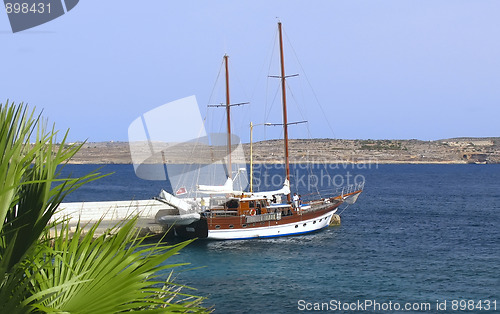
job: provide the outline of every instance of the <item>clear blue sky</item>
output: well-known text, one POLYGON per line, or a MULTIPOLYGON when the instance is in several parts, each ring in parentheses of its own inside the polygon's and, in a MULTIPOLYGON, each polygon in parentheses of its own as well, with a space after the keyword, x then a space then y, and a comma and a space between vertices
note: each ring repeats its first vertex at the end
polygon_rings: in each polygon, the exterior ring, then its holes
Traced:
MULTIPOLYGON (((143 113, 168 102, 195 94, 203 116, 207 113, 206 105, 223 101, 221 80, 216 86, 214 96, 210 97, 224 53, 230 54, 232 101, 250 101, 251 105, 234 109, 235 132, 248 142, 248 123, 280 122, 278 96, 273 103, 278 81, 266 79, 269 74, 279 74, 275 65, 277 51, 273 49, 277 16, 281 19, 291 47, 287 46, 287 74, 301 73, 299 77, 290 79, 290 121, 308 119, 309 136, 305 125, 292 127, 292 137, 323 137, 373 139, 405 139, 414 138, 426 140, 463 136, 500 136, 500 1, 423 0, 417 1, 327 0, 303 1, 176 1, 82 0, 75 8, 60 18, 27 31, 12 34, 4 8, 0 13, 1 70, 0 100, 23 101, 44 110, 44 115, 60 129, 70 128, 70 140, 106 141, 111 140, 126 141, 128 125, 143 113), (308 92, 310 82, 316 94, 308 92), (274 62, 269 71, 270 59, 274 62)), ((280 136, 279 130, 257 126, 255 135, 257 139, 280 136)), ((213 126, 208 131, 223 130, 222 117, 211 109, 207 116, 213 126)))

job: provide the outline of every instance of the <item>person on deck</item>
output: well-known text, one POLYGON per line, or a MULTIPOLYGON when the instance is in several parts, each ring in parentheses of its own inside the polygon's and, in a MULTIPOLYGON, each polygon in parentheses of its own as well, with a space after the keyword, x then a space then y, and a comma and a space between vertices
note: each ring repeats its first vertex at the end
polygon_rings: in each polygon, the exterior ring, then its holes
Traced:
POLYGON ((293 205, 296 210, 300 209, 299 208, 299 197, 296 192, 295 194, 294 192, 293 201, 293 205))

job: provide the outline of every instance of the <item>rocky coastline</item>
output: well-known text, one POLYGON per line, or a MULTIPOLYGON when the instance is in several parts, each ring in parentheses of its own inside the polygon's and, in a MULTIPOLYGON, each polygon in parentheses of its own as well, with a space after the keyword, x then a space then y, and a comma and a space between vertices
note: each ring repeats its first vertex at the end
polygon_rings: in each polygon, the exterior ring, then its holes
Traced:
MULTIPOLYGON (((493 137, 489 138, 455 138, 431 141, 413 140, 355 140, 333 139, 293 139, 289 141, 290 153, 290 162, 295 163, 366 163, 389 164, 469 164, 500 163, 500 137, 493 137)), ((83 144, 82 148, 71 160, 71 164, 132 164, 132 159, 128 142, 90 142, 83 144)), ((253 163, 283 163, 283 140, 269 140, 253 143, 253 163)), ((169 155, 168 163, 180 164, 185 163, 189 148, 182 145, 176 148, 177 152, 169 155)), ((203 153, 199 153, 195 156, 190 155, 190 162, 203 163, 207 162, 203 153)), ((250 143, 242 145, 248 163, 250 154, 250 143)), ((144 144, 144 155, 149 152, 148 146, 144 144)))

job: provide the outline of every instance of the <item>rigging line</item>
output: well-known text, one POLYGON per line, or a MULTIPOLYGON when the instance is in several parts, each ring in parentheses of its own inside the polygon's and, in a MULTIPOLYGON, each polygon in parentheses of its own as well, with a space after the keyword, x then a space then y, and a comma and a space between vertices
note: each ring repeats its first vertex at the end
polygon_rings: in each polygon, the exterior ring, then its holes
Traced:
MULTIPOLYGON (((222 60, 219 68, 219 72, 218 73, 215 81, 209 98, 207 103, 210 104, 212 100, 212 98, 214 94, 217 84, 218 81, 224 65, 224 60, 222 60)), ((208 112, 208 107, 206 110, 205 119, 208 112)))
MULTIPOLYGON (((216 116, 216 114, 212 112, 212 118, 208 120, 211 121, 211 125, 210 129, 215 128, 213 129, 218 131, 216 132, 219 133, 224 133, 223 130, 226 126, 226 120, 225 113, 221 113, 220 115, 216 116), (215 129, 218 124, 219 128, 215 129), (217 117, 217 122, 216 120, 217 117)), ((224 103, 221 105, 207 105, 207 112, 211 112, 209 110, 210 108, 219 107, 225 107, 224 103)))
MULTIPOLYGON (((289 92, 289 93, 294 101, 295 102, 293 102, 295 106, 298 110, 300 114, 302 119, 307 121, 308 120, 307 117, 301 109, 299 105, 298 105, 299 103, 295 95, 290 87, 290 84, 287 84, 287 88, 289 92)), ((309 125, 307 122, 307 127, 309 134, 309 125)))
POLYGON ((335 138, 337 137, 336 136, 332 126, 327 118, 326 112, 324 110, 316 94, 302 65, 293 46, 286 33, 285 31, 285 37, 287 41, 290 46, 294 56, 301 70, 304 75, 309 86, 317 103, 320 108, 322 114, 325 119, 328 126, 334 137, 335 138))
MULTIPOLYGON (((205 115, 202 121, 202 125, 198 131, 198 139, 191 143, 193 143, 190 156, 197 156, 193 153, 198 149, 201 144, 199 140, 203 132, 205 133, 205 136, 209 136, 203 131, 207 129, 207 124, 210 119, 208 119, 209 111, 208 105, 205 111, 205 115)), ((194 184, 199 180, 200 175, 201 167, 196 167, 196 162, 191 164, 183 164, 183 173, 187 173, 190 172, 195 171, 196 175, 192 176, 191 183, 194 184)), ((222 61, 215 81, 209 98, 209 103, 210 103, 217 85, 224 63, 223 61, 222 61)), ((176 186, 176 189, 180 188, 183 183, 187 186, 189 178, 183 178, 179 180, 176 186)))
MULTIPOLYGON (((269 61, 270 60, 272 60, 274 53, 276 41, 277 34, 278 32, 276 28, 272 42, 272 44, 266 55, 268 56, 270 55, 269 61)), ((258 78, 263 77, 262 73, 263 74, 266 63, 267 58, 263 60, 258 76, 258 78)), ((252 93, 250 97, 250 100, 252 100, 256 92, 260 79, 258 79, 253 89, 252 93)), ((269 75, 270 70, 271 62, 269 64, 268 73, 269 75)))
MULTIPOLYGON (((209 129, 212 130, 216 130, 218 134, 219 133, 223 133, 222 129, 226 126, 224 114, 221 113, 221 115, 216 115, 215 111, 211 111, 211 119, 208 119, 210 125, 209 129), (217 130, 217 126, 218 124, 218 128, 217 130)), ((210 102, 208 103, 212 102, 213 92, 215 89, 224 65, 224 61, 222 61, 221 64, 217 78, 216 83, 213 89, 212 94, 210 98, 210 102)), ((206 106, 207 110, 207 116, 210 111, 209 109, 212 107, 209 105, 206 106)))
MULTIPOLYGON (((212 88, 208 103, 210 103, 215 91, 224 63, 224 61, 221 61, 221 64, 215 81, 212 88)), ((207 106, 204 114, 202 126, 206 127, 208 115, 209 111, 207 106)), ((183 173, 190 172, 192 169, 192 165, 188 165, 186 163, 183 167, 183 173)), ((183 179, 184 180, 179 180, 176 185, 176 190, 180 188, 180 185, 184 184, 187 185, 187 181, 183 179)), ((196 141, 191 150, 191 156, 195 155, 194 154, 194 152, 198 147, 198 142, 196 141)), ((198 133, 198 137, 199 139, 204 128, 200 128, 199 132, 198 133)), ((198 166, 198 170, 197 177, 199 180, 199 173, 200 169, 198 166)))
MULTIPOLYGON (((233 79, 236 83, 236 90, 241 91, 243 95, 245 98, 245 102, 230 104, 230 106, 236 106, 249 104, 251 102, 248 102, 249 98, 249 97, 246 90, 242 80, 238 73, 240 72, 236 71, 233 71, 232 74, 233 79)), ((243 108, 243 113, 239 112, 242 114, 237 114, 234 116, 232 115, 233 119, 235 119, 233 125, 234 126, 239 127, 234 129, 235 131, 239 131, 241 135, 242 125, 246 125, 245 121, 244 123, 245 118, 249 117, 250 115, 248 114, 251 109, 251 106, 248 106, 248 108, 243 108)), ((235 132, 236 135, 239 132, 235 132)), ((235 90, 233 86, 233 91, 235 90)))
MULTIPOLYGON (((243 134, 243 126, 247 126, 250 121, 246 122, 251 116, 251 105, 245 107, 234 115, 232 113, 233 129, 235 134, 243 134)), ((237 71, 233 71, 236 72, 231 76, 236 80, 237 90, 242 91, 245 98, 243 102, 236 104, 232 104, 229 106, 238 106, 250 104, 247 100, 249 100, 249 98, 244 87, 245 86, 239 76, 237 71)))
MULTIPOLYGON (((289 93, 294 101, 294 103, 303 119, 307 120, 307 117, 306 117, 298 104, 297 98, 295 96, 290 86, 290 84, 288 84, 288 87, 289 93)), ((309 139, 313 138, 310 130, 309 123, 306 123, 306 127, 309 139)), ((312 178, 313 174, 313 171, 310 165, 308 165, 307 169, 308 169, 309 174, 312 178)), ((318 186, 316 183, 315 188, 317 193, 319 194, 318 186)))
MULTIPOLYGON (((239 74, 238 76, 238 71, 232 71, 231 73, 231 77, 235 80, 237 84, 236 84, 239 89, 244 92, 243 93, 243 94, 246 99, 249 99, 248 95, 244 87, 245 85, 241 82, 243 82, 240 78, 239 74)), ((234 65, 233 66, 230 67, 234 69, 234 65)), ((233 63, 234 64, 234 61, 233 63)))
MULTIPOLYGON (((291 88, 291 84, 287 84, 287 88, 289 93, 294 101, 293 102, 296 107, 301 115, 302 119, 307 120, 307 116, 304 113, 304 112, 299 105, 299 102, 297 98, 293 92, 293 89, 291 88)), ((312 136, 310 128, 309 123, 306 123, 306 128, 308 137, 310 140, 312 136)), ((310 165, 308 165, 307 168, 309 174, 312 178, 313 172, 313 171, 310 165)), ((315 185, 315 189, 317 194, 321 195, 319 192, 318 187, 319 186, 315 185)), ((297 156, 295 157, 299 157, 301 156, 297 156)))
MULTIPOLYGON (((270 90, 269 83, 269 77, 274 56, 277 44, 278 28, 276 28, 273 40, 273 43, 271 47, 271 54, 268 67, 266 83, 265 105, 264 114, 264 122, 266 122, 271 110, 267 107, 269 106, 268 102, 269 88, 270 90), (267 116, 266 118, 266 114, 267 112, 267 116)), ((265 127, 264 130, 264 138, 267 139, 267 131, 265 127)), ((276 93, 273 99, 273 103, 271 103, 271 109, 273 104, 276 97, 276 93)))
MULTIPOLYGON (((188 173, 192 171, 193 171, 193 167, 195 167, 197 161, 195 159, 193 164, 185 164, 183 167, 183 172, 181 173, 188 173)), ((192 146, 190 156, 195 156, 197 155, 193 153, 197 150, 200 143, 197 139, 192 146)), ((182 184, 182 181, 186 184, 183 185, 187 186, 187 180, 183 179, 181 182, 181 180, 179 181, 177 185, 176 190, 180 188, 179 184, 182 184)), ((203 127, 200 127, 197 138, 200 139, 203 131, 203 127)), ((194 176, 192 180, 195 180, 194 176)), ((191 184, 195 182, 191 181, 191 184)), ((198 173, 199 171, 199 166, 198 168, 198 173)))
POLYGON ((347 204, 347 205, 338 215, 340 216, 350 205, 351 204, 347 204))
POLYGON ((312 135, 307 117, 303 112, 298 104, 298 102, 291 88, 289 83, 287 87, 291 96, 294 101, 294 103, 298 110, 303 120, 307 121, 306 125, 307 135, 309 139, 312 139, 312 135))
POLYGON ((278 32, 278 29, 276 29, 275 34, 273 41, 272 51, 270 60, 269 61, 268 71, 268 75, 270 74, 271 68, 273 64, 274 53, 276 49, 277 44, 277 40, 276 40, 278 32))
MULTIPOLYGON (((303 119, 308 121, 307 116, 304 112, 299 105, 300 102, 293 92, 292 88, 291 87, 292 83, 288 83, 287 86, 288 90, 292 97, 294 101, 294 103, 300 114, 302 118, 303 119)), ((312 135, 309 124, 308 122, 306 126, 307 130, 307 134, 309 138, 312 138, 312 135)), ((285 33, 286 38, 290 46, 293 50, 293 46, 291 44, 291 43, 285 33)), ((304 98, 304 93, 302 90, 302 98, 304 98)), ((296 54, 295 55, 295 59, 298 61, 296 54)), ((294 74, 296 75, 289 75, 292 76, 298 76, 298 74, 294 74)), ((302 86, 302 84, 299 85, 302 86)), ((304 73, 303 69, 302 70, 304 73)), ((303 103, 306 101, 302 102, 303 103)))
MULTIPOLYGON (((175 193, 183 184, 187 186, 184 178, 181 178, 181 179, 177 181, 175 185, 175 189, 172 181, 170 181, 173 191, 172 191, 175 195, 175 193)), ((190 171, 191 171, 191 166, 187 164, 184 164, 182 167, 182 173, 186 173, 190 171)), ((196 149, 197 143, 196 141, 194 145, 192 145, 191 152, 190 156, 193 156, 193 153, 196 149)), ((203 127, 199 127, 201 128, 198 131, 198 137, 199 139, 203 130, 203 127)), ((179 144, 176 145, 183 145, 183 143, 179 144)), ((168 164, 167 166, 167 173, 168 171, 168 164)))
POLYGON ((280 90, 280 86, 278 85, 272 101, 269 110, 265 112, 264 122, 267 122, 271 113, 273 107, 276 102, 276 99, 278 95, 280 90))

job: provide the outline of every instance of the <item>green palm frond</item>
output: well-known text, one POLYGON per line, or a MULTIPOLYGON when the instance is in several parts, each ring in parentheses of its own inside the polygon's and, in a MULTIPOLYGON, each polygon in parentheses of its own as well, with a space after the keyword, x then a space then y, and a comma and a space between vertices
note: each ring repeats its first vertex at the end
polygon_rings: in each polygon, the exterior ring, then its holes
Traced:
POLYGON ((25 271, 31 267, 29 262, 39 251, 39 240, 59 204, 67 194, 79 186, 87 182, 98 178, 99 174, 95 173, 79 178, 60 178, 60 165, 64 165, 80 148, 76 146, 65 148, 66 135, 63 139, 62 144, 56 149, 55 142, 57 133, 54 129, 47 131, 41 121, 41 117, 36 115, 23 104, 17 106, 8 102, 4 105, 0 103, 0 312, 12 313, 18 310, 22 313, 26 311, 22 304, 22 300, 29 294, 29 288, 27 284, 30 274, 25 271))
POLYGON ((137 217, 122 223, 105 234, 94 239, 98 223, 85 232, 79 224, 71 235, 68 222, 50 223, 51 218, 60 204, 67 195, 85 183, 103 177, 96 172, 77 178, 63 178, 60 171, 83 145, 66 145, 67 132, 60 144, 55 145, 57 132, 53 129, 47 130, 40 118, 22 104, 17 106, 8 103, 0 105, 0 313, 27 313, 31 312, 112 313, 135 310, 143 310, 147 312, 207 312, 201 305, 203 298, 181 293, 182 285, 158 279, 157 272, 180 265, 165 265, 164 261, 189 243, 185 242, 172 246, 146 245, 136 232, 135 225, 137 217), (57 231, 52 239, 49 235, 51 228, 57 231))
POLYGON ((33 112, 29 114, 26 107, 22 106, 17 107, 8 105, 0 106, 0 230, 3 230, 5 219, 9 211, 16 202, 18 188, 25 172, 28 168, 35 156, 36 148, 32 150, 29 149, 30 144, 29 140, 33 130, 36 121, 33 117, 33 112))
POLYGON ((64 165, 81 147, 73 145, 65 149, 66 133, 61 143, 56 150, 55 143, 57 132, 53 129, 48 131, 42 126, 41 117, 34 118, 34 110, 30 113, 25 105, 16 106, 8 104, 0 107, 0 234, 0 273, 7 271, 22 259, 31 246, 39 239, 58 206, 67 194, 83 184, 99 177, 99 173, 92 173, 80 178, 60 178, 60 165, 64 165), (9 254, 2 253, 3 249, 9 254))
POLYGON ((83 229, 79 226, 74 234, 70 234, 69 225, 65 223, 58 227, 57 233, 46 253, 42 263, 49 263, 50 267, 40 267, 41 271, 36 274, 34 280, 36 291, 50 291, 47 295, 36 294, 42 301, 35 306, 39 309, 76 313, 114 313, 133 310, 151 310, 161 308, 185 308, 188 304, 190 311, 200 311, 204 309, 198 306, 203 298, 193 296, 181 293, 178 285, 171 282, 159 281, 156 274, 160 271, 185 264, 164 265, 164 261, 191 242, 187 241, 172 246, 158 245, 143 245, 145 238, 137 236, 139 231, 135 228, 137 217, 118 225, 105 234, 97 237, 95 233, 99 223, 93 225, 89 231, 83 234, 83 229), (165 283, 168 288, 161 288, 165 283), (60 287, 57 292, 53 289, 60 287), (72 282, 70 286, 64 285, 72 282))

